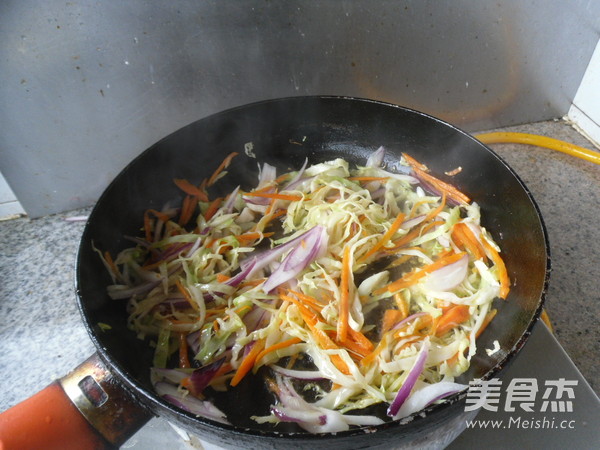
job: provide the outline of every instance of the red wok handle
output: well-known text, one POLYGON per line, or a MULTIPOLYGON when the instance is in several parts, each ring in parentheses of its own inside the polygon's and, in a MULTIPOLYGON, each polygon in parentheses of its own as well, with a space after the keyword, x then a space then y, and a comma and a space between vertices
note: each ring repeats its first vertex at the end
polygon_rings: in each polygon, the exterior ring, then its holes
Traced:
POLYGON ((24 449, 104 449, 117 448, 125 442, 153 416, 111 375, 96 353, 66 376, 54 382, 35 395, 0 414, 0 450, 24 449))

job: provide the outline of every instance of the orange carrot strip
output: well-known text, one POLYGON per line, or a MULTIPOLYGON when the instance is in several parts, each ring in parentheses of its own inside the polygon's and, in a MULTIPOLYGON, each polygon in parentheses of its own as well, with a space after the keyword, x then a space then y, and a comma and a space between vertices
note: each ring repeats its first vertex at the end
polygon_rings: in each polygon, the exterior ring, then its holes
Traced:
MULTIPOLYGON (((405 329, 407 327, 413 323, 415 324, 415 333, 410 336, 422 337, 423 332, 422 330, 427 328, 432 329, 436 327, 436 323, 430 314, 426 314, 419 317, 414 320, 406 323, 401 327, 395 330, 393 334, 395 338, 404 338, 409 337, 405 335, 401 336, 405 329)), ((430 332, 426 334, 434 334, 430 332)))
POLYGON ((215 315, 222 314, 226 308, 224 305, 223 307, 219 308, 211 308, 206 310, 206 318, 210 317, 215 315))
POLYGON ((208 207, 204 214, 204 216, 207 221, 211 219, 215 214, 218 210, 223 200, 223 198, 222 197, 218 197, 211 202, 208 207))
POLYGON ((429 212, 426 216, 424 220, 424 222, 428 222, 430 220, 434 218, 442 211, 446 204, 446 199, 447 195, 446 192, 442 192, 442 196, 440 204, 434 209, 429 212))
POLYGON ((337 330, 337 341, 343 343, 346 341, 349 325, 348 326, 349 312, 349 285, 351 269, 350 258, 350 247, 345 245, 342 260, 342 267, 340 281, 340 296, 338 317, 337 330))
POLYGON ((255 363, 257 355, 261 352, 264 347, 264 339, 255 342, 249 353, 245 356, 237 370, 233 378, 231 379, 230 384, 232 386, 236 386, 245 376, 253 367, 255 363))
POLYGON ((375 359, 388 345, 388 338, 386 334, 380 341, 373 351, 369 354, 364 357, 360 362, 361 366, 365 367, 371 364, 375 359))
POLYGON ((271 202, 263 218, 254 226, 252 230, 257 230, 259 225, 261 225, 261 230, 266 228, 270 223, 270 222, 279 217, 287 213, 287 209, 279 209, 276 211, 271 213, 270 211, 273 204, 273 202, 271 202))
POLYGON ((144 212, 144 225, 145 237, 148 242, 152 242, 153 240, 152 233, 155 228, 154 223, 151 218, 151 215, 155 217, 160 221, 168 226, 171 218, 167 215, 163 213, 153 209, 149 209, 144 212))
POLYGON ((374 291, 375 295, 380 295, 386 292, 392 292, 409 287, 417 283, 419 279, 426 275, 424 272, 410 272, 403 275, 402 277, 387 285, 377 289, 374 291))
POLYGON ((356 331, 350 327, 348 327, 348 333, 352 342, 356 343, 358 347, 359 347, 366 352, 372 351, 374 347, 373 343, 360 331, 356 331))
POLYGON ((425 275, 457 261, 465 255, 464 251, 459 253, 453 253, 449 255, 445 255, 434 262, 419 269, 408 273, 404 275, 399 279, 383 287, 376 290, 375 293, 378 295, 386 291, 390 292, 394 292, 417 283, 419 279, 425 276, 425 275))
POLYGON ((196 208, 198 200, 198 197, 194 196, 189 196, 189 195, 184 198, 181 209, 179 221, 179 225, 183 226, 187 224, 192 217, 196 208))
POLYGON ((226 253, 228 251, 232 249, 232 246, 228 245, 224 245, 219 247, 218 254, 222 255, 226 253))
POLYGON ((540 315, 540 318, 552 333, 554 333, 554 329, 550 318, 546 310, 547 309, 543 309, 540 315))
POLYGON ((432 263, 421 268, 421 270, 427 273, 430 273, 455 262, 461 259, 465 254, 464 252, 446 254, 445 251, 436 261, 432 263))
POLYGON ((469 319, 470 316, 469 311, 469 305, 455 305, 447 310, 439 319, 437 324, 437 328, 434 334, 438 337, 442 336, 453 328, 469 319))
POLYGON ((403 264, 413 257, 413 255, 406 255, 406 254, 400 256, 387 266, 388 269, 394 268, 399 266, 403 264))
POLYGON ((416 238, 425 233, 435 226, 444 224, 444 221, 435 221, 424 225, 419 228, 414 228, 408 233, 404 236, 394 241, 393 242, 394 246, 386 251, 393 251, 406 245, 416 238))
POLYGON ((458 361, 460 353, 461 352, 456 352, 453 356, 445 360, 445 362, 449 365, 455 365, 458 361))
POLYGON ((293 294, 307 306, 309 306, 315 310, 315 312, 316 312, 320 313, 323 307, 315 298, 294 290, 289 290, 289 292, 293 294))
POLYGON ((462 245, 477 259, 482 259, 485 263, 487 260, 485 250, 480 242, 469 227, 469 226, 462 222, 458 222, 453 226, 452 237, 455 238, 457 245, 462 245))
MULTIPOLYGON (((476 334, 477 339, 493 319, 498 311, 494 309, 486 314, 486 317, 485 317, 481 327, 478 330, 476 334)), ((454 355, 446 360, 444 361, 449 365, 455 365, 458 361, 461 352, 456 352, 454 355)))
MULTIPOLYGON (((314 313, 313 313, 308 309, 298 300, 290 296, 284 294, 280 294, 280 299, 289 301, 293 303, 298 307, 302 317, 320 346, 326 350, 339 349, 339 348, 323 330, 316 325, 320 322, 314 313)), ((333 364, 344 374, 349 375, 350 372, 346 364, 339 355, 331 355, 330 358, 333 364)))
POLYGON ((231 161, 234 157, 238 155, 238 153, 236 152, 232 152, 226 157, 215 171, 208 180, 206 184, 209 187, 213 185, 216 181, 221 172, 230 165, 231 161))
POLYGON ((274 180, 276 184, 280 184, 287 179, 290 178, 290 174, 289 173, 285 173, 281 175, 274 180))
POLYGON ((109 251, 105 251, 104 256, 104 258, 106 262, 110 269, 116 277, 120 277, 120 273, 117 266, 114 261, 109 251))
POLYGON ((396 354, 400 353, 403 350, 417 341, 423 339, 423 336, 419 335, 413 335, 404 337, 405 339, 409 339, 409 341, 404 343, 401 347, 397 349, 396 354))
POLYGON ((252 192, 257 193, 264 193, 273 192, 276 188, 273 183, 269 183, 261 188, 253 190, 252 192))
POLYGON ((146 241, 150 243, 151 242, 153 241, 152 233, 153 229, 153 223, 151 219, 149 214, 146 211, 143 218, 144 222, 143 228, 144 228, 145 237, 146 241))
POLYGON ((337 345, 344 347, 364 357, 374 349, 373 343, 360 331, 356 331, 350 327, 348 327, 348 337, 345 342, 341 343, 342 342, 337 341, 337 330, 327 330, 326 333, 334 340, 337 345))
MULTIPOLYGON (((271 198, 273 199, 270 199, 269 203, 265 211, 264 216, 267 217, 268 217, 271 215, 275 206, 276 200, 276 199, 271 198)), ((271 219, 269 218, 269 222, 271 219)))
POLYGON ((405 235, 397 240, 393 241, 393 247, 387 251, 397 250, 397 249, 406 245, 419 236, 421 232, 426 231, 426 227, 424 226, 420 228, 414 228, 405 235))
POLYGON ((250 196, 267 198, 291 201, 298 201, 302 200, 302 196, 295 195, 279 194, 280 193, 259 192, 253 191, 255 192, 248 192, 243 194, 246 196, 250 196))
POLYGON ((218 369, 213 378, 217 378, 226 374, 232 371, 233 367, 230 363, 226 362, 218 369))
POLYGON ((399 322, 403 319, 403 315, 401 310, 395 309, 387 309, 384 314, 381 329, 381 333, 383 334, 392 329, 395 324, 399 322))
POLYGON ((191 395, 198 395, 193 392, 194 388, 191 382, 190 377, 185 377, 187 378, 183 378, 180 382, 181 387, 185 388, 193 394, 191 395))
POLYGON ((208 198, 205 192, 191 183, 185 179, 173 179, 174 182, 182 191, 191 196, 199 198, 202 201, 207 202, 208 198))
MULTIPOLYGON (((442 192, 442 196, 440 204, 435 209, 430 211, 423 220, 423 224, 427 222, 438 215, 442 211, 446 204, 446 196, 447 196, 446 192, 442 192)), ((415 203, 411 209, 409 216, 411 219, 415 215, 417 207, 422 204, 431 203, 431 201, 426 200, 422 200, 415 203)))
POLYGON ((485 249, 491 256, 491 258, 498 271, 498 276, 501 284, 500 293, 500 298, 505 300, 510 290, 510 281, 506 267, 505 263, 500 255, 492 245, 488 243, 486 239, 482 237, 482 243, 485 249))
POLYGON ((266 238, 271 236, 275 233, 273 232, 262 233, 256 232, 250 232, 239 235, 236 235, 235 238, 239 241, 251 241, 259 239, 262 237, 266 238))
POLYGON ((415 202, 410 211, 408 217, 411 218, 415 217, 415 216, 417 209, 419 206, 424 204, 433 202, 434 201, 430 199, 428 200, 422 200, 415 202))
POLYGON ((179 333, 179 368, 189 368, 191 367, 188 355, 188 345, 186 337, 187 337, 185 333, 179 333))
POLYGON ((176 285, 178 289, 183 295, 184 297, 194 310, 199 311, 199 307, 198 305, 193 299, 186 288, 183 285, 179 279, 177 280, 176 281, 176 285))
POLYGON ((189 195, 187 195, 182 199, 182 204, 180 210, 180 215, 179 222, 178 220, 179 225, 185 225, 189 220, 189 216, 190 216, 188 212, 190 208, 190 199, 193 198, 189 195))
POLYGON ((303 310, 307 314, 312 314, 310 310, 307 309, 305 305, 296 298, 289 295, 283 293, 283 289, 282 291, 279 291, 279 296, 281 300, 287 301, 293 303, 299 308, 302 313, 303 310))
POLYGON ((400 212, 390 227, 383 235, 379 241, 365 254, 360 258, 358 262, 362 262, 374 254, 388 242, 401 226, 404 220, 405 216, 402 212, 400 212))
POLYGON ((220 283, 223 283, 231 278, 230 276, 220 273, 219 272, 216 276, 216 281, 220 283))
POLYGON ((452 185, 441 180, 429 174, 418 168, 412 168, 418 176, 426 182, 442 192, 446 192, 449 197, 454 200, 458 203, 463 203, 467 204, 470 202, 470 198, 452 185))
POLYGON ((170 219, 170 217, 168 215, 154 209, 148 209, 146 212, 153 215, 160 220, 165 223, 169 221, 170 219))
POLYGON ((240 314, 248 312, 247 310, 251 310, 252 308, 252 307, 248 305, 244 305, 235 309, 234 312, 239 315, 240 314))
POLYGON ((246 280, 239 284, 238 287, 241 288, 251 286, 257 286, 263 283, 266 279, 267 278, 259 278, 261 279, 247 280, 246 280))
POLYGON ((342 343, 336 340, 336 330, 327 330, 326 333, 329 337, 335 341, 337 345, 344 348, 349 351, 351 357, 356 360, 360 360, 366 356, 373 350, 373 346, 371 345, 370 349, 365 348, 364 346, 357 342, 351 339, 347 339, 344 343, 342 343))
POLYGON ((329 356, 331 361, 336 367, 340 372, 346 375, 350 375, 351 373, 347 365, 344 361, 339 355, 334 354, 329 356))
POLYGON ((257 356, 255 360, 255 367, 264 356, 270 353, 290 346, 299 343, 303 341, 297 337, 292 338, 278 343, 270 346, 261 351, 257 356))
POLYGON ((470 201, 469 197, 467 196, 452 185, 441 180, 429 174, 429 170, 426 166, 407 154, 402 152, 402 155, 418 176, 442 192, 446 192, 448 196, 459 203, 469 203, 470 201))
POLYGON ((425 165, 421 163, 411 156, 405 153, 402 153, 402 155, 406 161, 411 167, 416 168, 414 167, 421 169, 419 170, 427 171, 429 170, 426 165, 425 165))
POLYGON ((271 216, 269 220, 270 221, 287 213, 287 209, 278 209, 278 210, 271 214, 271 216))
POLYGON ((403 294, 399 292, 395 294, 394 295, 394 300, 395 300, 398 307, 398 311, 401 313, 399 319, 402 320, 408 317, 410 312, 407 300, 403 294))

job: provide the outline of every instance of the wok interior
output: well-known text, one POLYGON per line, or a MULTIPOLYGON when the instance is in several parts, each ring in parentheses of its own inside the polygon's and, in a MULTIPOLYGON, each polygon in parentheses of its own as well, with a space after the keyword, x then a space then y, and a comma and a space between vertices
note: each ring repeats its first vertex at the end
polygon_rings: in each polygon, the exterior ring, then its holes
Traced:
MULTIPOLYGON (((115 254, 132 244, 123 237, 139 235, 144 211, 149 208, 161 209, 168 201, 174 206, 179 205, 183 194, 174 186, 173 178, 185 178, 196 184, 211 174, 228 153, 236 151, 241 154, 234 159, 226 177, 217 182, 214 195, 228 193, 236 187, 250 188, 256 185, 259 163, 267 162, 285 171, 300 168, 305 158, 314 163, 341 157, 353 163, 364 163, 369 154, 382 145, 386 148, 386 166, 392 171, 402 152, 406 152, 427 165, 434 174, 455 184, 481 206, 483 223, 500 245, 512 282, 511 293, 506 301, 496 300, 497 316, 478 341, 478 353, 461 382, 480 377, 491 378, 523 344, 540 310, 547 277, 547 244, 543 226, 536 207, 523 185, 508 167, 490 150, 463 132, 431 117, 406 109, 376 102, 342 98, 300 97, 259 103, 231 110, 200 120, 168 136, 142 154, 121 172, 101 197, 91 215, 82 239, 78 263, 77 281, 82 313, 100 354, 138 395, 153 408, 157 405, 149 379, 153 350, 126 327, 125 301, 113 301, 105 294, 110 279, 92 245, 115 254), (497 339, 502 350, 489 357, 484 350, 491 347, 497 339), (256 160, 244 154, 245 145, 251 141, 256 160), (443 174, 460 166, 462 171, 450 179, 443 174), (99 330, 98 322, 112 326, 108 331, 99 330)), ((248 416, 267 414, 271 398, 259 382, 251 379, 241 384, 234 396, 219 396, 218 405, 236 425, 260 429, 248 416)), ((193 416, 177 413, 183 421, 194 422, 193 416)))

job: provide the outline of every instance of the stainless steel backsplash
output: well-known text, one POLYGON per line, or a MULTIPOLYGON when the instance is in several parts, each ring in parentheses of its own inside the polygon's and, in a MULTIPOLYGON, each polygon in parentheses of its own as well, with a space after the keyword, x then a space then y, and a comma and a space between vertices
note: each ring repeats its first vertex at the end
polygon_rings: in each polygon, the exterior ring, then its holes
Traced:
POLYGON ((90 205, 127 162, 160 138, 193 121, 220 110, 250 102, 277 97, 324 94, 364 97, 401 104, 441 117, 469 131, 554 118, 567 113, 598 39, 600 27, 600 2, 582 1, 464 1, 255 1, 160 1, 156 0, 100 1, 17 0, 0 2, 0 169, 29 215, 33 217, 90 205))

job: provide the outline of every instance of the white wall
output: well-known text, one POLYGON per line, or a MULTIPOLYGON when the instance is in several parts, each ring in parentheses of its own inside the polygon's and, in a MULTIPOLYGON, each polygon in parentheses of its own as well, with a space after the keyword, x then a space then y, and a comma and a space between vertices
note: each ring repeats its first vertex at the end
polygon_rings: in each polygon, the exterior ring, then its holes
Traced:
POLYGON ((568 118, 589 138, 600 148, 600 40, 599 40, 594 53, 573 102, 568 114, 568 118))

